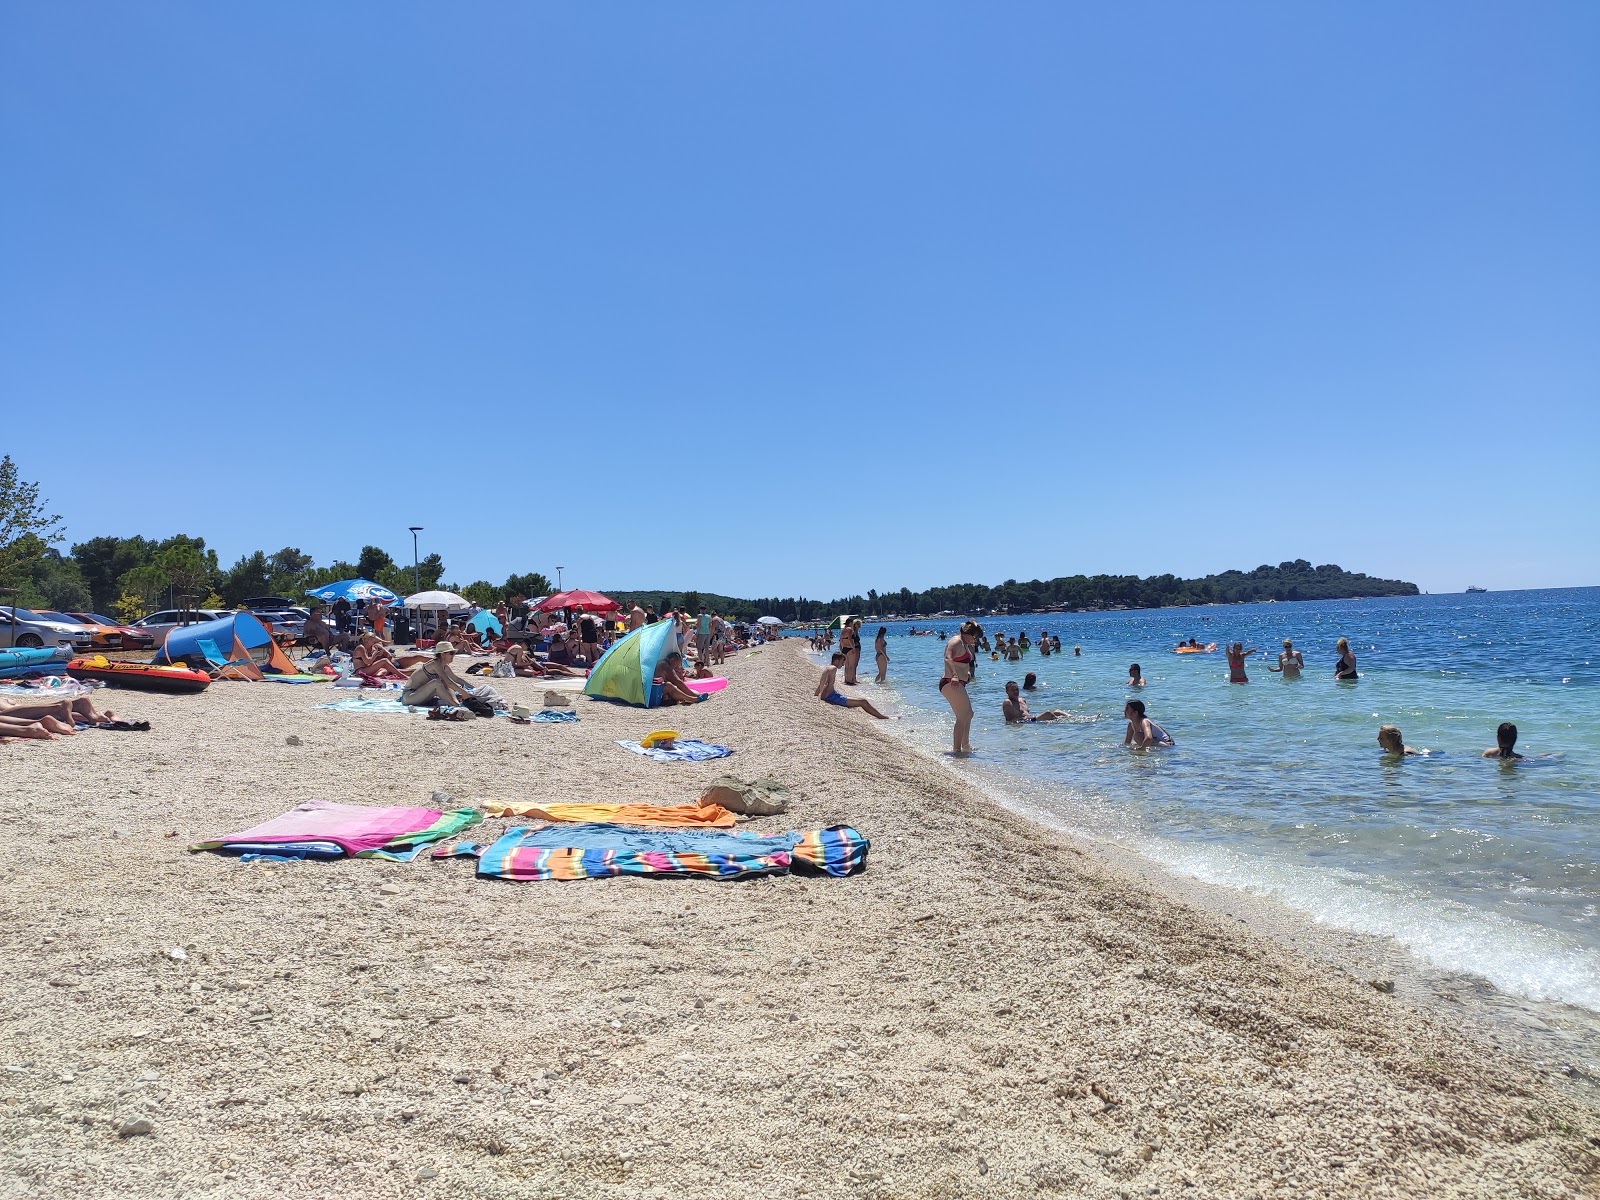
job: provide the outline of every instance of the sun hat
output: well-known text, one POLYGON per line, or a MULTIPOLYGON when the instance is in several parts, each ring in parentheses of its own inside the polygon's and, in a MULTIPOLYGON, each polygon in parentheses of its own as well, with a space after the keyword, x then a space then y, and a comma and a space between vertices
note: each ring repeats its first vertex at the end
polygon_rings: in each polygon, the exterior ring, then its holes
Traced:
POLYGON ((452 654, 456 653, 456 648, 448 639, 437 643, 434 648, 435 656, 443 654, 452 654))

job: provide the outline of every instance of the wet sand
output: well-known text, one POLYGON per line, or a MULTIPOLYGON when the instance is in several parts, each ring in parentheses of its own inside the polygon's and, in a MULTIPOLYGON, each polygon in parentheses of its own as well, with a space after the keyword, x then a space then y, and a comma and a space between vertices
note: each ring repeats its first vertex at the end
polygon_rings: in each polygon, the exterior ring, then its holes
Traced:
MULTIPOLYGON (((154 721, 151 734, 87 732, 54 744, 0 745, 0 804, 13 840, 0 910, 10 952, 0 960, 0 1194, 35 1196, 546 1196, 1017 1196, 1579 1196, 1596 1194, 1600 1121, 1477 1032, 1199 907, 1007 811, 867 718, 813 700, 814 671, 794 644, 731 661, 729 689, 694 709, 647 712, 577 700, 578 725, 442 724, 314 709, 336 694, 318 686, 216 684, 201 697, 114 695, 128 715, 154 721), (415 804, 442 788, 458 800, 687 801, 720 772, 780 777, 794 789, 791 813, 748 823, 758 832, 850 822, 874 841, 868 872, 850 880, 785 877, 742 884, 629 880, 518 885, 475 880, 466 862, 247 865, 183 850, 188 842, 248 825, 308 798, 415 804), (665 725, 736 748, 732 760, 658 765, 612 744, 665 725)), ((537 704, 543 684, 493 680, 508 697, 537 704)), ((484 842, 504 825, 491 820, 468 836, 484 842)))

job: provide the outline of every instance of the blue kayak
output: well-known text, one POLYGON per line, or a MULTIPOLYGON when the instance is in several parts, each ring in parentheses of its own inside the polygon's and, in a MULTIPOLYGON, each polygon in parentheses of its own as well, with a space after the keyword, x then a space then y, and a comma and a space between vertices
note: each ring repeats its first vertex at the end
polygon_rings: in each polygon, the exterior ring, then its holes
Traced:
POLYGON ((58 674, 64 672, 64 665, 70 657, 70 651, 53 648, 41 648, 35 649, 17 648, 13 649, 0 649, 0 678, 15 677, 31 674, 58 674))

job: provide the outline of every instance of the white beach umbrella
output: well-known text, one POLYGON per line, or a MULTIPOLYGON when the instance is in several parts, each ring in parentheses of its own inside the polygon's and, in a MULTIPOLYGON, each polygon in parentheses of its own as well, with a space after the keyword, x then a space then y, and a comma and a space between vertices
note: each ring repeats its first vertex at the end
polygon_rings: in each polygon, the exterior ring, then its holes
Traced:
POLYGON ((406 608, 422 610, 466 611, 473 606, 462 597, 454 593, 440 590, 428 590, 411 595, 405 598, 404 604, 406 608))
POLYGON ((780 626, 784 624, 782 620, 770 615, 759 618, 758 624, 770 626, 780 626))

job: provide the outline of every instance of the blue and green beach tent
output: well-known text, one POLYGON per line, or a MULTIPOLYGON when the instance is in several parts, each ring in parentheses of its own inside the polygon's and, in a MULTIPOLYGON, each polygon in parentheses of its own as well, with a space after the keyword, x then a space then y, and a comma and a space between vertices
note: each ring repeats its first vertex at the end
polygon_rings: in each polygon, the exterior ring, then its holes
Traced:
POLYGON ((654 707, 659 705, 659 694, 652 689, 652 682, 662 659, 677 647, 674 621, 663 620, 631 632, 610 647, 601 657, 589 674, 583 692, 592 697, 610 699, 637 706, 654 707))
POLYGON ((296 669, 277 645, 266 626, 251 613, 240 611, 216 620, 175 627, 167 635, 154 661, 161 664, 172 664, 198 657, 209 661, 244 662, 249 660, 283 674, 296 674, 296 669))

